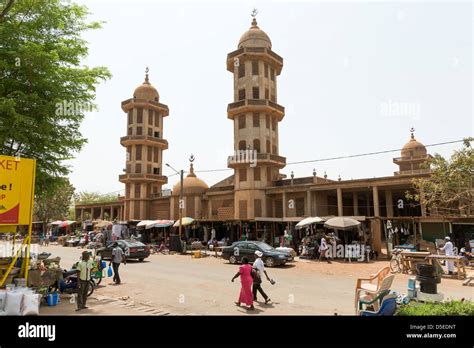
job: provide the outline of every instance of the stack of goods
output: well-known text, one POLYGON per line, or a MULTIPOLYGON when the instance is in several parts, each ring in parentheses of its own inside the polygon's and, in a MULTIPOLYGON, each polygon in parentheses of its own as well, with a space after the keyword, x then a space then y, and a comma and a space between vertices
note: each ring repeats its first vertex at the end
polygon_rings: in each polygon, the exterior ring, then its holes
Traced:
POLYGON ((9 290, 0 290, 0 315, 26 316, 27 315, 39 315, 39 310, 41 295, 37 294, 34 290, 24 287, 9 287, 9 290))

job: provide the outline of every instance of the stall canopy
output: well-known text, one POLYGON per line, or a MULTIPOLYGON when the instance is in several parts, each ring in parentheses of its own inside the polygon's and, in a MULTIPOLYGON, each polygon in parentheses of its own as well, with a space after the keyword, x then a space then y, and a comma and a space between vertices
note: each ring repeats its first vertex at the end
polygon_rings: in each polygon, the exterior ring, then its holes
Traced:
POLYGON ((138 227, 145 227, 150 224, 154 222, 154 220, 143 220, 137 223, 139 224, 135 225, 138 227))
POLYGON ((95 225, 96 228, 101 228, 106 227, 113 224, 111 223, 113 222, 103 220, 98 222, 95 225))
POLYGON ((57 226, 61 228, 63 228, 71 225, 75 223, 75 221, 67 220, 63 221, 59 220, 52 222, 51 225, 57 226))
POLYGON ((324 224, 325 227, 340 230, 349 230, 357 228, 362 224, 360 222, 354 219, 346 217, 335 217, 326 221, 324 224))
MULTIPOLYGON (((194 221, 194 219, 190 217, 183 217, 182 220, 182 226, 186 226, 192 224, 194 221)), ((179 227, 179 220, 178 220, 174 223, 173 227, 179 227)))
POLYGON ((145 229, 155 228, 162 228, 171 226, 174 224, 174 220, 153 220, 155 221, 150 221, 149 223, 145 225, 145 229))
POLYGON ((308 226, 315 223, 321 223, 325 221, 323 218, 317 217, 309 217, 302 220, 295 225, 296 229, 300 229, 306 226, 308 226))

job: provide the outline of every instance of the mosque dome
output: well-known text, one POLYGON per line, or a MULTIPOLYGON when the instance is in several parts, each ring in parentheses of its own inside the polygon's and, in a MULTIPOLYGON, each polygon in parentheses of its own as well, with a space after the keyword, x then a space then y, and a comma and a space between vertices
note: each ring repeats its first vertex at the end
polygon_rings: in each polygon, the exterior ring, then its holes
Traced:
POLYGON ((150 84, 148 76, 148 73, 146 73, 145 81, 139 86, 134 90, 133 97, 136 99, 141 99, 145 100, 158 102, 159 100, 159 94, 157 90, 154 86, 150 84))
MULTIPOLYGON (((189 174, 183 179, 183 194, 186 195, 201 194, 205 192, 209 187, 204 181, 198 178, 194 172, 193 164, 191 162, 189 174)), ((174 195, 179 195, 181 190, 180 183, 179 180, 174 186, 172 191, 174 195)))
POLYGON ((271 41, 268 35, 262 30, 257 26, 257 22, 254 17, 250 29, 245 32, 241 37, 239 41, 238 48, 249 47, 260 47, 267 48, 271 49, 272 45, 271 41))
POLYGON ((412 130, 411 133, 411 137, 409 141, 404 145, 401 151, 401 158, 418 157, 423 157, 427 155, 427 151, 425 146, 414 138, 414 130, 412 130))

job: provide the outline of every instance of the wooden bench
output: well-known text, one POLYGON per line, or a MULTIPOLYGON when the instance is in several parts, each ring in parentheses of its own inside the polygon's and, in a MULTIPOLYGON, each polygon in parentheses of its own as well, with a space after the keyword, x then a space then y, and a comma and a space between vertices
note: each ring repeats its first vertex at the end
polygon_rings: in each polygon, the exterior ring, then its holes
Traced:
POLYGON ((425 258, 431 262, 432 264, 434 260, 440 261, 443 260, 450 261, 454 261, 454 263, 457 269, 457 273, 458 279, 465 279, 466 277, 466 272, 462 256, 456 256, 436 255, 429 255, 425 258))

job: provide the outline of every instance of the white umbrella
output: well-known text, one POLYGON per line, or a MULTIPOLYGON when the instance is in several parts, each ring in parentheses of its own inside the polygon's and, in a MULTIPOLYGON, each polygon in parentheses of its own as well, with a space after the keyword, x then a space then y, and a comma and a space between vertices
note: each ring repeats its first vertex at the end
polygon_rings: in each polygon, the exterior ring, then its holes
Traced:
POLYGON ((137 227, 140 227, 145 226, 149 224, 154 223, 154 221, 152 220, 144 220, 140 221, 137 225, 137 227))
POLYGON ((303 227, 310 225, 314 223, 319 223, 324 222, 324 219, 323 219, 319 217, 309 217, 302 220, 297 224, 295 225, 296 229, 300 229, 303 227))
MULTIPOLYGON (((184 226, 191 225, 189 224, 193 223, 194 219, 190 217, 184 217, 183 216, 181 225, 184 226)), ((179 227, 179 219, 174 223, 173 227, 179 227)))
POLYGON ((146 225, 145 229, 149 229, 155 227, 161 228, 170 226, 174 224, 174 221, 172 220, 152 220, 154 221, 150 221, 150 223, 146 225))
POLYGON ((340 230, 349 230, 354 229, 360 226, 361 224, 360 222, 354 219, 346 217, 335 217, 326 221, 324 224, 325 227, 340 230))

